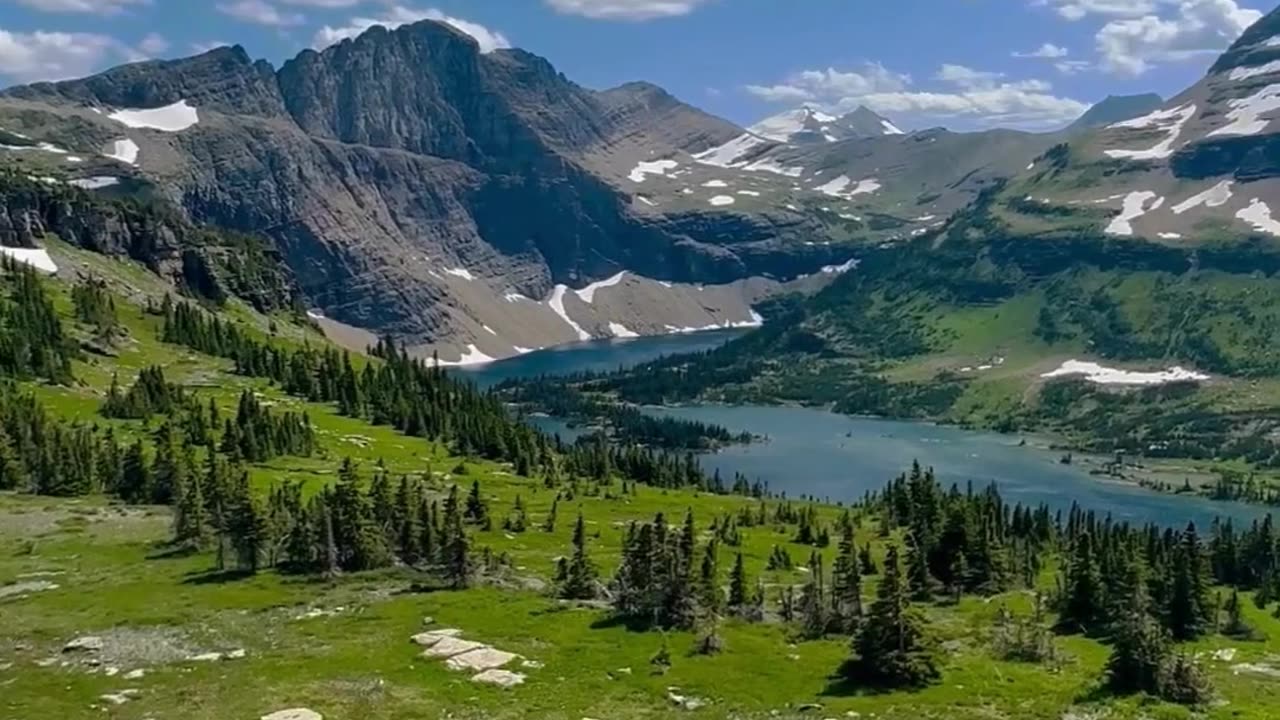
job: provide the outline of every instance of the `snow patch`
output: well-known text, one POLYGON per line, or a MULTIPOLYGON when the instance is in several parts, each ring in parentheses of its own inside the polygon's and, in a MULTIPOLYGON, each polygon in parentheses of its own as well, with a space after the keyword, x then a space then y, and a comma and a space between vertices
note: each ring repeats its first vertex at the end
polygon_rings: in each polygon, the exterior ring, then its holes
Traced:
POLYGON ((470 271, 464 268, 450 268, 442 270, 444 273, 461 278, 468 281, 474 281, 476 278, 470 271))
POLYGON ((198 111, 184 99, 163 107, 147 109, 123 109, 109 114, 110 118, 129 127, 153 129, 165 132, 181 132, 199 123, 198 111))
POLYGON ((497 336, 497 333, 490 327, 486 324, 481 324, 482 329, 492 335, 497 336))
POLYGON ((739 159, 753 149, 769 141, 751 133, 744 133, 722 145, 694 155, 693 157, 701 164, 722 167, 737 167, 746 163, 739 159))
POLYGON ((519 354, 527 354, 535 351, 534 349, 517 346, 513 346, 513 349, 519 354))
POLYGON ((1280 237, 1280 222, 1273 218, 1269 206, 1259 198, 1253 198, 1249 206, 1238 211, 1235 217, 1252 225, 1255 230, 1268 233, 1280 237))
POLYGON ((1218 207, 1226 203, 1232 196, 1231 189, 1232 181, 1224 180, 1206 190, 1201 192, 1174 206, 1171 210, 1176 214, 1182 214, 1203 204, 1208 207, 1218 207))
POLYGON ((67 150, 47 142, 40 142, 33 146, 17 145, 19 146, 0 144, 0 149, 22 152, 23 151, 39 151, 62 155, 68 154, 67 150))
POLYGON ((672 170, 679 166, 679 162, 672 160, 667 159, 648 162, 644 161, 639 162, 629 173, 628 177, 632 182, 641 183, 645 181, 647 175, 653 175, 664 176, 667 170, 672 170))
POLYGON ((1057 369, 1041 375, 1042 379, 1068 376, 1083 375, 1086 380, 1099 384, 1130 385, 1154 385, 1187 380, 1207 380, 1210 376, 1176 366, 1160 371, 1130 371, 1106 367, 1094 362, 1081 361, 1072 359, 1065 362, 1057 369))
POLYGON ((865 179, 854 183, 845 175, 841 175, 813 189, 829 196, 848 199, 860 194, 872 193, 881 188, 880 183, 874 178, 865 179))
POLYGON ((799 177, 804 173, 804 168, 800 167, 786 167, 771 159, 765 158, 746 165, 743 169, 747 171, 753 171, 768 172, 787 177, 799 177))
POLYGON ((1264 119, 1259 116, 1280 109, 1280 84, 1272 84, 1263 88, 1253 95, 1243 98, 1230 100, 1228 104, 1231 109, 1225 115, 1232 122, 1208 133, 1208 136, 1237 135, 1255 135, 1264 131, 1270 123, 1270 119, 1264 119))
POLYGON ((610 332, 617 338, 635 338, 640 336, 620 323, 610 322, 609 325, 610 332))
POLYGON ((38 248, 16 248, 0 246, 0 254, 12 258, 19 263, 27 265, 46 273, 57 273, 57 266, 49 255, 46 249, 38 248))
POLYGON ((740 190, 735 194, 746 196, 758 197, 762 194, 760 192, 751 190, 740 190))
POLYGON ((902 135, 906 133, 902 130, 886 119, 881 120, 882 127, 886 135, 902 135))
POLYGON ((828 274, 842 274, 856 268, 861 261, 855 257, 840 265, 829 265, 821 268, 821 272, 828 274))
POLYGON ((458 361, 437 360, 437 366, 467 366, 483 364, 493 362, 495 359, 482 352, 473 344, 468 344, 465 350, 458 361))
POLYGON ((1132 236, 1134 233, 1131 222, 1149 212, 1159 208, 1163 203, 1164 198, 1151 191, 1138 191, 1129 193, 1124 199, 1122 211, 1120 215, 1112 219, 1105 230, 1106 234, 1125 236, 1132 236), (1155 200, 1150 207, 1146 207, 1147 201, 1155 200))
POLYGON ((1174 151, 1173 145, 1179 137, 1185 124, 1195 116, 1197 108, 1195 104, 1188 104, 1173 109, 1156 111, 1147 115, 1113 124, 1109 128, 1146 129, 1158 129, 1168 133, 1163 140, 1151 148, 1143 150, 1108 150, 1104 153, 1110 158, 1144 160, 1169 158, 1174 151))
POLYGON ((67 184, 86 190, 97 190, 117 185, 121 182, 119 178, 110 176, 94 176, 90 177, 70 180, 67 184))
POLYGON ((642 195, 636 195, 637 200, 647 205, 652 207, 656 207, 657 203, 642 195))
POLYGON ((306 316, 311 319, 316 320, 320 320, 326 317, 323 312, 317 309, 308 309, 306 312, 306 316))
POLYGON ((1246 67, 1236 67, 1230 71, 1229 78, 1234 81, 1238 81, 1265 74, 1280 72, 1280 60, 1273 60, 1260 66, 1246 67))
POLYGON ((725 206, 734 204, 735 200, 733 197, 724 195, 718 195, 709 199, 709 204, 713 206, 725 206))
POLYGON ((103 153, 106 158, 113 159, 131 165, 136 165, 140 150, 139 146, 131 139, 126 138, 121 140, 114 141, 108 150, 103 153))
POLYGON ((723 188, 728 187, 728 183, 722 180, 717 179, 713 179, 706 182, 702 184, 702 187, 711 188, 723 188))
POLYGON ((518 302, 534 302, 532 299, 519 293, 508 292, 504 294, 503 299, 507 302, 513 303, 518 302))
POLYGON ((1180 233, 1174 232, 1161 232, 1157 234, 1159 238, 1164 239, 1172 240, 1173 239, 1180 239, 1183 237, 1180 233))
POLYGON ((547 302, 548 306, 576 332, 579 340, 583 341, 590 340, 591 336, 580 326, 573 320, 569 316, 564 306, 564 297, 569 288, 563 284, 557 284, 554 288, 550 297, 547 302))
POLYGON ((614 286, 620 283, 626 274, 624 270, 604 280, 594 282, 575 292, 579 298, 588 304, 593 303, 595 293, 601 289, 614 286))

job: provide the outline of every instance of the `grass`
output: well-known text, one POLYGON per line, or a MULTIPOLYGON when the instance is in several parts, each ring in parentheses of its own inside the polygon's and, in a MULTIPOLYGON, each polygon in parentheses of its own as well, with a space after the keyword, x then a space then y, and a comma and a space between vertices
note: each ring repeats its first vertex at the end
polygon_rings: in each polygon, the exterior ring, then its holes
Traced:
MULTIPOLYGON (((0 717, 250 719, 280 708, 305 705, 331 718, 664 718, 677 714, 694 718, 836 717, 919 718, 1061 718, 1073 707, 1117 718, 1190 718, 1184 709, 1140 699, 1104 699, 1094 694, 1108 650, 1094 640, 1072 637, 1059 640, 1070 659, 1059 671, 992 659, 988 630, 1001 604, 1027 613, 1030 601, 1025 591, 928 607, 927 614, 946 650, 943 683, 918 693, 864 694, 841 688, 830 677, 848 653, 847 637, 798 643, 783 624, 725 622, 725 653, 712 657, 692 656, 690 633, 669 634, 674 666, 664 676, 650 673, 649 659, 662 643, 661 636, 610 623, 606 610, 560 603, 545 592, 557 556, 568 553, 575 514, 586 517, 589 552, 605 578, 614 570, 625 524, 663 512, 675 522, 691 509, 700 528, 754 500, 640 487, 635 495, 585 496, 560 504, 555 532, 539 530, 554 497, 537 479, 516 477, 507 466, 452 456, 444 447, 337 415, 332 409, 282 396, 266 384, 230 374, 228 363, 159 343, 156 320, 124 301, 118 309, 131 338, 116 358, 97 358, 75 368, 84 384, 71 388, 35 388, 57 414, 99 422, 96 407, 114 371, 125 381, 147 364, 162 364, 170 380, 186 383, 229 410, 242 388, 252 388, 269 401, 309 412, 325 450, 316 459, 283 458, 251 468, 257 486, 302 478, 314 490, 330 480, 341 456, 352 455, 367 469, 379 459, 395 474, 421 474, 437 493, 478 479, 495 520, 493 531, 473 531, 473 545, 509 555, 513 570, 504 583, 457 592, 416 592, 417 574, 402 568, 321 580, 267 572, 248 577, 214 575, 212 553, 167 554, 170 519, 167 508, 126 508, 98 498, 64 500, 0 494, 0 588, 41 572, 59 588, 0 599, 0 717), (477 684, 437 662, 420 660, 407 638, 422 629, 424 617, 539 663, 524 685, 507 691, 477 684), (107 664, 121 671, 112 677, 59 652, 67 640, 87 633, 108 637, 107 664), (501 531, 501 520, 519 495, 528 508, 530 531, 513 535, 501 531), (712 703, 698 711, 675 710, 667 697, 669 686, 712 703), (244 648, 243 659, 206 662, 187 660, 194 653, 244 648), (128 688, 141 690, 136 698, 116 706, 99 698, 128 688), (144 678, 125 680, 125 672, 145 667, 144 678), (309 608, 335 613, 299 620, 309 608)), ((1230 663, 1206 661, 1224 703, 1204 710, 1205 717, 1258 720, 1273 717, 1280 693, 1274 678, 1233 672, 1230 663)), ((767 572, 764 565, 773 545, 784 545, 801 566, 811 549, 790 543, 795 527, 743 527, 741 548, 721 547, 722 578, 740 549, 751 577, 764 576, 772 602, 778 586, 804 582, 804 571, 767 572)), ((1246 643, 1214 637, 1187 649, 1193 652, 1236 646, 1238 662, 1266 663, 1280 652, 1280 622, 1249 605, 1248 618, 1268 640, 1246 643)), ((857 540, 884 551, 873 520, 867 518, 857 540)), ((144 432, 143 423, 118 421, 120 433, 144 432)), ((820 505, 823 520, 830 523, 841 509, 820 505)), ((60 306, 69 310, 64 288, 58 288, 60 306)), ((1040 580, 1046 589, 1054 582, 1048 570, 1040 580)), ((279 327, 302 338, 304 329, 279 327)))

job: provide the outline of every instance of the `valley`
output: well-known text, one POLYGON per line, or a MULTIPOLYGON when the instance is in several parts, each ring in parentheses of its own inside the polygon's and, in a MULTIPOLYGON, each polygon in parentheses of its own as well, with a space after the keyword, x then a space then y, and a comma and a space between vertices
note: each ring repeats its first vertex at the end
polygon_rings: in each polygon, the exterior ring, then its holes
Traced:
MULTIPOLYGON (((195 55, 159 60, 116 47, 128 64, 78 78, 0 88, 0 717, 224 720, 783 718, 906 720, 1271 720, 1280 706, 1280 546, 1271 512, 1280 505, 1280 204, 1280 9, 1223 38, 1202 78, 1174 95, 1111 95, 1089 107, 1063 98, 1052 124, 980 123, 962 130, 912 125, 884 108, 1031 95, 1049 103, 1048 84, 946 64, 937 73, 965 92, 944 96, 871 62, 861 74, 806 70, 783 84, 742 88, 793 108, 738 125, 646 82, 587 86, 500 35, 432 9, 425 17, 319 30, 314 47, 265 61, 239 45, 191 43, 195 55), (822 103, 815 82, 868 86, 840 103, 822 103)), ((264 24, 280 39, 308 13, 360 3, 285 3, 264 24)), ((1052 61, 1066 79, 1088 63, 1049 43, 1017 60, 1052 61)), ((218 13, 275 12, 275 4, 240 4, 218 13)))

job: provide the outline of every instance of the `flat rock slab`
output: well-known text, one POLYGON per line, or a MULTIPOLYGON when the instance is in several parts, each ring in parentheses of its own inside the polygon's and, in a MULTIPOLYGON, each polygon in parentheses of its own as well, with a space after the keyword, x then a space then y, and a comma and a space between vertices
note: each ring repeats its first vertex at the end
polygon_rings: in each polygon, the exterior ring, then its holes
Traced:
POLYGON ((423 651, 422 656, 429 658, 445 658, 486 647, 483 643, 451 637, 445 637, 423 651))
POLYGON ((63 647, 63 652, 97 652, 102 650, 104 646, 104 642, 102 638, 97 636, 81 636, 70 641, 63 647))
POLYGON ((508 688, 523 684, 526 676, 522 674, 505 670, 497 669, 490 669, 472 676, 472 682, 496 685, 504 688, 508 688))
POLYGON ((450 657, 446 661, 446 665, 450 670, 482 671, 500 667, 514 660, 517 656, 513 653, 499 650, 489 647, 484 647, 450 657))
POLYGON ((424 632, 416 634, 411 637, 411 642, 419 645, 428 647, 434 645, 442 639, 459 637, 462 633, 461 629, 448 628, 444 629, 424 632))
POLYGON ((261 720, 323 720, 323 716, 319 713, 306 708, 293 708, 273 712, 269 714, 261 716, 261 720))

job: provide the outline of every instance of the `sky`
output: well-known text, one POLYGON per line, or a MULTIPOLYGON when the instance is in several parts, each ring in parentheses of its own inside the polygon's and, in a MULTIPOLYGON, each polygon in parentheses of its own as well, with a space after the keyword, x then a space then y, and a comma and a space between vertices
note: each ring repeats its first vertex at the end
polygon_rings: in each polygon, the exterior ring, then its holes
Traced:
POLYGON ((544 56, 573 81, 598 90, 637 79, 656 83, 686 102, 743 125, 803 104, 838 113, 866 105, 908 129, 942 126, 960 130, 999 126, 1036 130, 1059 128, 1108 95, 1156 92, 1168 98, 1195 82, 1223 49, 1272 6, 1253 0, 751 0, 0 0, 0 85, 77 77, 126 62, 191 55, 224 44, 240 44, 253 56, 279 64, 307 47, 320 49, 376 24, 391 26, 423 19, 446 21, 474 36, 486 53, 513 46, 544 56))

